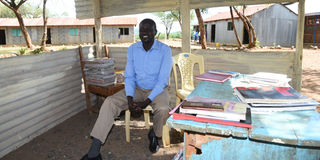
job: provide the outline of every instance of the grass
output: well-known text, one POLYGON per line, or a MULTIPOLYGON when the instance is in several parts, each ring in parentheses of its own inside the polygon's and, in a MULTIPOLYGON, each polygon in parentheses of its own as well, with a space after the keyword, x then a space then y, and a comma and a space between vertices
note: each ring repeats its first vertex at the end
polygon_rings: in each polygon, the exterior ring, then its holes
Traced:
POLYGON ((18 54, 20 49, 22 48, 26 48, 24 47, 0 47, 0 54, 8 54, 17 53, 18 54))
MULTIPOLYGON (((10 55, 15 53, 19 55, 23 55, 36 54, 43 53, 39 51, 40 46, 35 46, 33 51, 24 46, 4 46, 6 47, 0 46, 0 55, 10 55)), ((58 45, 56 46, 50 46, 46 47, 46 50, 49 51, 56 51, 69 49, 78 47, 78 45, 58 45)))

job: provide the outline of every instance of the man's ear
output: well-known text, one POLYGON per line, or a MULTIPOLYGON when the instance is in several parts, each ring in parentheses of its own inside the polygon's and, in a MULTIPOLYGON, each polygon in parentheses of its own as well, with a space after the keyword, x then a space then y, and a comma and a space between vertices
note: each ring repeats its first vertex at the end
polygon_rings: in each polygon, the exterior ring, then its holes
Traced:
POLYGON ((155 29, 155 35, 157 35, 157 29, 155 29))

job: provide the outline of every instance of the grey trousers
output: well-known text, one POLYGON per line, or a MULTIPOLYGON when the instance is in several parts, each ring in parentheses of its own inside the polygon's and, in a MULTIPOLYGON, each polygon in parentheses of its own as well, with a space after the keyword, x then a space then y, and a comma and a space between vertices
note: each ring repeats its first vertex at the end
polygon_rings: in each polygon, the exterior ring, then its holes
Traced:
MULTIPOLYGON (((125 90, 121 90, 115 94, 106 98, 100 109, 99 115, 94 126, 90 135, 95 138, 99 139, 103 143, 104 143, 108 134, 112 127, 114 122, 114 118, 120 115, 120 112, 128 109, 128 104, 126 95, 125 90)), ((167 88, 165 88, 164 91, 155 98, 150 105, 153 109, 153 128, 157 137, 162 137, 162 130, 163 126, 166 122, 166 121, 169 116, 169 112, 171 109, 169 105, 169 93, 167 88)), ((142 102, 147 98, 151 91, 149 90, 137 88, 135 91, 134 101, 138 102, 142 102)))

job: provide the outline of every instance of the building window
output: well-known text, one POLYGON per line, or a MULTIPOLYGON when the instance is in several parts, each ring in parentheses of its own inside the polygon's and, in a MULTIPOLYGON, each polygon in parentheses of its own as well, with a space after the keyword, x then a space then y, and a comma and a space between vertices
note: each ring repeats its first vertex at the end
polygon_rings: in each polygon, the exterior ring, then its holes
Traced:
POLYGON ((309 16, 311 17, 306 17, 306 21, 305 19, 307 25, 315 25, 315 24, 319 25, 320 23, 320 18, 319 18, 315 16, 309 16))
POLYGON ((119 28, 119 35, 129 35, 129 28, 119 28))
POLYGON ((233 26, 232 22, 228 22, 227 29, 228 31, 232 31, 233 30, 233 26))
POLYGON ((19 28, 13 28, 12 31, 12 35, 18 37, 16 36, 21 36, 21 29, 19 28))
POLYGON ((69 30, 69 34, 72 36, 80 36, 80 29, 78 28, 70 28, 69 30))

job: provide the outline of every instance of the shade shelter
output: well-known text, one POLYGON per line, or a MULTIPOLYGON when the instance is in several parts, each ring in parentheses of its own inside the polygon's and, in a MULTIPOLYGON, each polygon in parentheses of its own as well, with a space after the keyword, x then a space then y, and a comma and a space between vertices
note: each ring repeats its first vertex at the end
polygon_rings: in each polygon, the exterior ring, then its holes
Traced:
POLYGON ((156 12, 172 10, 180 10, 182 18, 182 52, 191 52, 190 45, 190 9, 214 7, 229 6, 246 5, 261 4, 274 3, 295 2, 299 2, 298 13, 297 35, 296 38, 296 49, 293 68, 293 79, 292 84, 295 89, 300 90, 301 86, 302 63, 303 41, 304 20, 305 4, 305 0, 245 0, 247 1, 239 0, 161 0, 163 1, 154 0, 93 0, 89 1, 85 0, 75 0, 76 14, 77 18, 82 19, 91 18, 95 18, 95 24, 96 34, 97 42, 96 40, 97 56, 100 57, 101 55, 101 18, 104 17, 122 15, 134 14, 150 12, 156 12), (130 3, 130 5, 126 4, 130 3))

